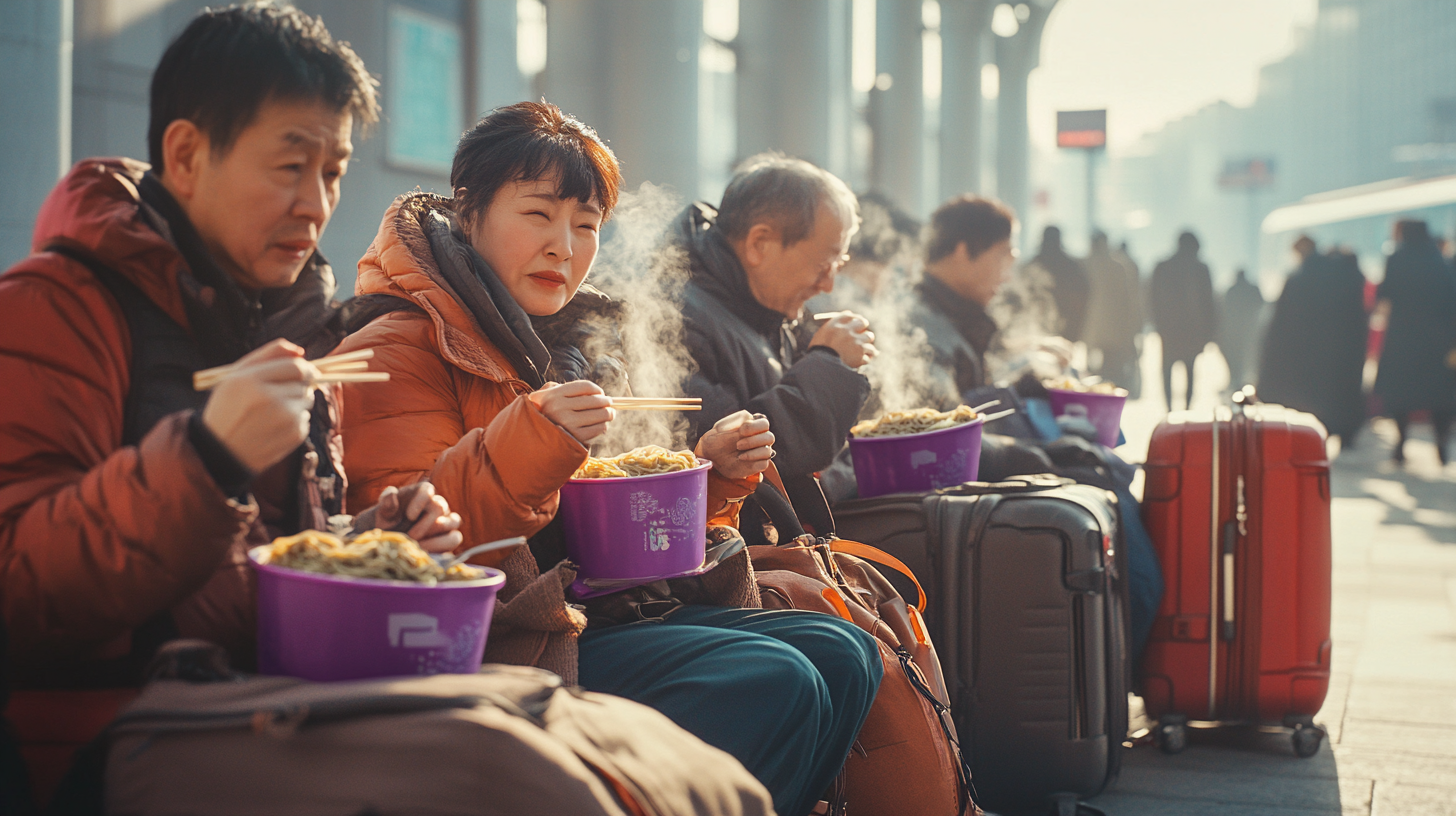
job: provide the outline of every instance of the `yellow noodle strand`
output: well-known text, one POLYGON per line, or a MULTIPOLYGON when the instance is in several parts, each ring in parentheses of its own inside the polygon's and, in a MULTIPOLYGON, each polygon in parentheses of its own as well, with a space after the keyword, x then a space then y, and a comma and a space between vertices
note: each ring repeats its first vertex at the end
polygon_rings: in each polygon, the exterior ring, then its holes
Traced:
POLYGON ((346 542, 331 534, 309 530, 294 536, 276 539, 269 549, 266 563, 309 572, 367 578, 409 581, 432 585, 440 581, 475 580, 485 577, 484 570, 464 564, 455 565, 445 571, 416 541, 401 533, 384 531, 376 529, 358 535, 346 542))
POLYGON ((660 446, 649 445, 612 457, 604 458, 590 457, 572 476, 576 479, 586 479, 636 477, 687 470, 699 466, 699 459, 690 451, 674 452, 660 446))
POLYGON ((910 435, 945 429, 969 422, 977 418, 977 414, 968 406, 961 405, 950 411, 943 412, 928 408, 887 412, 879 418, 858 423, 851 430, 852 435, 858 438, 910 435))

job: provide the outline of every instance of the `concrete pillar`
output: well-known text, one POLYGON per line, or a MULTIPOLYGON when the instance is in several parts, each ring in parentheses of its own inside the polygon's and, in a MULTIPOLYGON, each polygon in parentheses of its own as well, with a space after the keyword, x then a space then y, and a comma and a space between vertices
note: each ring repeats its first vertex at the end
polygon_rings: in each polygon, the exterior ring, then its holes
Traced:
POLYGON ((517 15, 515 2, 495 0, 475 0, 473 10, 475 30, 475 95, 473 117, 477 117, 497 107, 528 100, 530 96, 526 80, 519 71, 517 60, 517 15))
MULTIPOLYGON (((1027 5, 1030 14, 1012 37, 995 37, 995 54, 1000 76, 1000 88, 997 110, 997 193, 999 198, 1014 209, 1019 219, 1025 221, 1029 214, 1029 170, 1028 81, 1030 72, 1038 66, 1042 33, 1045 23, 1056 0, 1041 0, 1027 5)), ((1023 232, 1023 244, 1027 235, 1023 232)))
POLYGON ((547 98, 597 130, 618 155, 629 190, 646 181, 670 186, 686 199, 696 196, 698 180, 698 56, 702 38, 702 0, 615 0, 611 5, 587 0, 551 0, 548 4, 548 57, 540 84, 547 98))
POLYGON ((4 76, 4 92, 0 94, 0 121, 6 124, 0 136, 0 177, 7 179, 7 194, 0 198, 0 270, 28 255, 36 212, 59 178, 71 165, 73 6, 71 0, 10 0, 0 4, 0 76, 4 76))
POLYGON ((990 0, 941 0, 942 68, 942 91, 940 103, 939 156, 939 188, 935 200, 940 202, 960 194, 981 192, 982 118, 981 73, 988 49, 989 25, 994 3, 990 0))
POLYGON ((742 159, 765 150, 776 150, 808 160, 844 178, 849 174, 852 117, 851 86, 851 0, 740 0, 739 10, 737 110, 737 146, 742 159))
POLYGON ((921 0, 879 0, 876 21, 876 62, 881 84, 888 78, 888 88, 878 85, 871 93, 870 116, 873 133, 872 186, 915 217, 925 217, 924 168, 925 121, 922 5, 921 0))

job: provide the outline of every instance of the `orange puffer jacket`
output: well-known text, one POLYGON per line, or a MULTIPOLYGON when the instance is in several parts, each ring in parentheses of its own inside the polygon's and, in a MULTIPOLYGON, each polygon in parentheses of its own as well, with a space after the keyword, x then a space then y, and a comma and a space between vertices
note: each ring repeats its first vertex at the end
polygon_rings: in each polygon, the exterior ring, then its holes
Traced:
MULTIPOLYGON (((442 277, 420 220, 432 209, 449 214, 450 201, 430 194, 416 193, 399 197, 385 213, 378 235, 360 262, 356 295, 393 295, 419 308, 385 314, 345 340, 335 353, 373 348, 370 369, 390 372, 391 381, 347 386, 343 417, 350 506, 368 506, 386 486, 408 484, 427 476, 462 516, 463 547, 515 535, 533 536, 556 515, 560 488, 586 459, 588 450, 539 411, 525 395, 531 391, 498 348, 486 338, 469 311, 456 300, 442 277)), ((575 665, 574 639, 585 621, 566 605, 562 591, 573 575, 559 566, 540 577, 529 553, 521 552, 503 565, 508 577, 492 627, 487 660, 536 664, 574 679, 575 665), (523 595, 551 601, 524 620, 509 609, 514 598, 523 595), (534 629, 542 638, 513 646, 499 629, 534 629)), ((736 523, 738 502, 755 488, 759 477, 738 481, 710 477, 709 505, 717 523, 736 523)))

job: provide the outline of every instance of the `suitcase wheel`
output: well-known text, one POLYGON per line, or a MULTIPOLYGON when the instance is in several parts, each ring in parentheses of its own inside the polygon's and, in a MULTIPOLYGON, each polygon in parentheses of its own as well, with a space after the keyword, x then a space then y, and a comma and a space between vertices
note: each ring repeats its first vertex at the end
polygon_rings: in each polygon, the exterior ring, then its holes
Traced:
POLYGON ((1300 725, 1295 727, 1292 736, 1292 743, 1294 752, 1297 757, 1306 759, 1314 756, 1318 753, 1325 734, 1324 730, 1316 726, 1308 726, 1300 725))
POLYGON ((1187 747, 1187 740, 1186 717, 1179 715, 1169 715, 1161 718, 1155 732, 1157 745, 1163 753, 1171 755, 1181 753, 1187 747))

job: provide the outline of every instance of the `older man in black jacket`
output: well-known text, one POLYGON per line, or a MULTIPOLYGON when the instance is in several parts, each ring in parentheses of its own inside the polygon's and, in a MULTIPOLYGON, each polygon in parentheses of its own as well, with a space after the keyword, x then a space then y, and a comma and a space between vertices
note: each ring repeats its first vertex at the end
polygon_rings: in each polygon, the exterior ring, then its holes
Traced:
POLYGON ((701 202, 689 206, 676 223, 675 240, 688 254, 692 272, 684 303, 687 345, 699 369, 689 380, 687 392, 704 400, 694 433, 700 436, 722 417, 742 409, 768 416, 776 438, 777 464, 801 521, 826 533, 829 520, 813 473, 828 466, 844 444, 870 389, 868 380, 857 370, 876 354, 867 319, 849 312, 834 314, 801 349, 793 333, 807 299, 832 289, 858 221, 856 197, 839 178, 805 161, 767 153, 747 160, 730 182, 719 209, 701 202))

